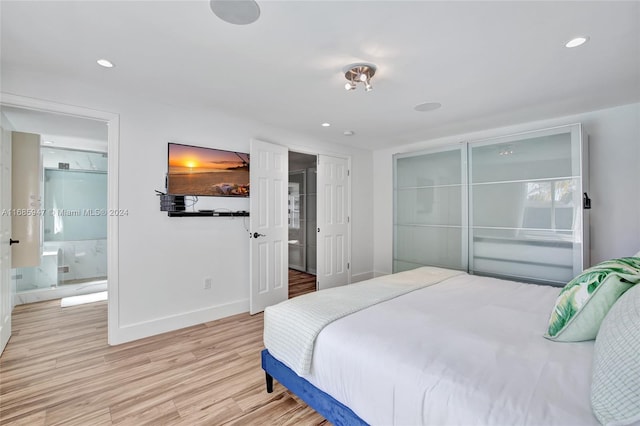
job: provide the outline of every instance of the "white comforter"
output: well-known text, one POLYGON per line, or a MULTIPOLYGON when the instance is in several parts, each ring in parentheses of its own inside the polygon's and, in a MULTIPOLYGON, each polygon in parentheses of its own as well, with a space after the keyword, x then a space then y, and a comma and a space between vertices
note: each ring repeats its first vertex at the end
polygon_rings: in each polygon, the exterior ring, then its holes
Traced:
POLYGON ((590 409, 590 389, 593 342, 563 343, 546 340, 542 336, 559 289, 468 275, 462 275, 359 311, 329 324, 317 337, 310 373, 303 377, 349 407, 366 422, 375 425, 582 425, 598 424, 590 409))
POLYGON ((424 287, 436 284, 453 276, 464 274, 464 272, 434 267, 422 267, 416 269, 377 278, 347 286, 333 288, 297 297, 267 308, 264 315, 264 344, 271 354, 300 375, 309 372, 316 337, 326 325, 338 319, 373 305, 424 287))

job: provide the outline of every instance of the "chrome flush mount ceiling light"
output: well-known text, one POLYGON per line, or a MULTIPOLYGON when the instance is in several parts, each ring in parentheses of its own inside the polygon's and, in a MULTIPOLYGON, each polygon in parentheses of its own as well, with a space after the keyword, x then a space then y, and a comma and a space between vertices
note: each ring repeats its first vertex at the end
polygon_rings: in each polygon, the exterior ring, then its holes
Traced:
POLYGON ((345 77, 348 81, 345 85, 345 90, 355 90, 357 86, 357 83, 363 83, 366 91, 372 91, 371 79, 375 74, 377 68, 375 65, 367 63, 356 63, 346 66, 343 70, 345 73, 345 77))
POLYGON ((254 22, 260 17, 260 9, 255 0, 210 0, 210 7, 213 13, 221 19, 229 23, 239 25, 246 25, 254 22))

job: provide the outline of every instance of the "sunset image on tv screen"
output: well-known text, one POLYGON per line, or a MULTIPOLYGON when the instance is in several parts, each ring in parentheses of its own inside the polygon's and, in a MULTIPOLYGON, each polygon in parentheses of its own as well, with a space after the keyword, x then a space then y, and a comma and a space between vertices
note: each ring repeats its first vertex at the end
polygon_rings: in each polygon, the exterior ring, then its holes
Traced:
POLYGON ((244 153, 178 144, 169 143, 168 158, 168 184, 167 193, 174 195, 216 196, 249 197, 249 155, 244 153))

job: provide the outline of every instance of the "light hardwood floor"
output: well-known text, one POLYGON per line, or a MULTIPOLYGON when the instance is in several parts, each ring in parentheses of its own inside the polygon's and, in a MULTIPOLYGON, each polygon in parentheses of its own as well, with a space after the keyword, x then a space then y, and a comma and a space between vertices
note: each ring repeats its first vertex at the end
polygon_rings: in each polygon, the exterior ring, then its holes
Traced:
POLYGON ((0 424, 5 425, 235 425, 329 425, 326 420, 276 382, 273 394, 265 392, 264 373, 260 366, 260 353, 262 346, 263 315, 242 314, 117 346, 107 346, 106 301, 61 309, 57 300, 15 307, 13 318, 13 334, 0 360, 0 424))

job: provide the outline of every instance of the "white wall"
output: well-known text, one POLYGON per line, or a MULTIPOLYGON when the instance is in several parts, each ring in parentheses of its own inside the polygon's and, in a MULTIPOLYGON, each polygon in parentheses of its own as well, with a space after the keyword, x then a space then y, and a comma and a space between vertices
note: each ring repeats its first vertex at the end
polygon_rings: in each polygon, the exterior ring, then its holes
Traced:
MULTIPOLYGON (((294 151, 350 156, 352 167, 352 273, 354 280, 372 275, 372 167, 372 153, 310 139, 241 118, 228 115, 214 109, 192 109, 144 101, 125 93, 109 92, 56 76, 10 69, 3 69, 2 92, 116 113, 120 115, 119 182, 119 208, 129 211, 119 222, 119 307, 120 323, 115 336, 118 343, 214 319, 248 310, 249 284, 249 239, 243 218, 170 218, 159 210, 159 201, 153 190, 163 190, 168 141, 249 152, 249 139, 256 138, 288 146, 294 151), (203 277, 213 277, 213 289, 203 290, 203 277)), ((248 199, 202 198, 197 208, 226 208, 249 210, 248 199)))
POLYGON ((394 153, 411 152, 431 147, 476 140, 579 122, 589 137, 590 161, 590 196, 592 200, 592 208, 590 212, 591 250, 591 264, 610 258, 631 256, 640 249, 640 104, 632 104, 576 115, 459 135, 454 135, 438 139, 374 152, 373 156, 374 180, 374 275, 389 274, 392 270, 392 233, 393 210, 392 179, 392 157, 394 153))

